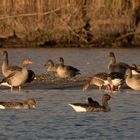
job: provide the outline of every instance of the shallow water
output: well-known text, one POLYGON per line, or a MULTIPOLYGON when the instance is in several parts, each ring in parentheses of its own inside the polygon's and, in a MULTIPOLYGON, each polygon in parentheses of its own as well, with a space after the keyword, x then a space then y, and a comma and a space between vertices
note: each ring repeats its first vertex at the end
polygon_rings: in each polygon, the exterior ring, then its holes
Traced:
MULTIPOLYGON (((110 140, 118 139, 127 140, 140 140, 140 92, 129 89, 121 89, 121 91, 111 94, 112 98, 109 103, 111 107, 111 112, 105 113, 75 113, 69 105, 68 107, 68 103, 75 102, 86 102, 86 99, 90 96, 99 101, 101 100, 101 96, 106 92, 104 91, 100 92, 95 88, 90 90, 85 95, 81 89, 65 89, 59 90, 51 89, 28 89, 25 87, 20 94, 17 89, 11 94, 8 88, 0 89, 1 92, 0 97, 0 101, 22 101, 28 98, 32 98, 36 99, 37 103, 37 110, 0 110, 0 140, 6 140, 8 139, 13 140, 17 139, 24 140, 34 139, 35 140, 42 139, 40 140, 53 139, 70 139, 95 140, 93 139, 110 140)), ((117 60, 129 63, 129 64, 133 63, 140 64, 140 60, 139 49, 72 49, 64 49, 58 48, 60 49, 7 49, 9 53, 10 60, 10 64, 20 64, 23 59, 28 57, 33 60, 34 64, 29 67, 37 73, 42 73, 47 72, 43 65, 47 59, 51 58, 54 60, 60 56, 64 56, 66 64, 72 65, 80 69, 83 75, 91 75, 97 72, 107 71, 108 58, 106 56, 108 52, 113 50, 117 56, 117 60)))

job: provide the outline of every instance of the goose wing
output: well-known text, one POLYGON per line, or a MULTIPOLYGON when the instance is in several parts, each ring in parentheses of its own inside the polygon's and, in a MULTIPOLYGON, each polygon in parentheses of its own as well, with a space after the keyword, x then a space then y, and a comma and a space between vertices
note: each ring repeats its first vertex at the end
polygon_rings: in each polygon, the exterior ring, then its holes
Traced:
POLYGON ((13 77, 16 73, 17 72, 14 72, 12 73, 8 76, 2 79, 0 83, 0 84, 6 82, 9 84, 10 84, 10 80, 12 76, 13 77))

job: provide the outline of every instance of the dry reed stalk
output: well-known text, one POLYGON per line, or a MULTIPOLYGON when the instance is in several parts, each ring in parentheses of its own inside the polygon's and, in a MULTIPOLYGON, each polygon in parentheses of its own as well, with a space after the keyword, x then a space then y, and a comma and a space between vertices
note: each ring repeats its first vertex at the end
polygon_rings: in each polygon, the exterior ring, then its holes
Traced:
POLYGON ((140 1, 138 0, 87 0, 28 0, 1 0, 0 11, 0 38, 10 39, 10 42, 13 38, 25 42, 41 44, 50 41, 72 43, 85 43, 87 44, 103 40, 114 40, 115 38, 128 33, 138 31, 138 18, 137 12, 140 8, 140 1))

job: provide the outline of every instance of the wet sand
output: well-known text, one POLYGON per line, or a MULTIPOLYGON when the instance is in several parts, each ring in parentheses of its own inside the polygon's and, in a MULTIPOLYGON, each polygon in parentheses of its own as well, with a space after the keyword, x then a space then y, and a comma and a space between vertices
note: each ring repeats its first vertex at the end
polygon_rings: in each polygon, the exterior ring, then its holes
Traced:
POLYGON ((40 89, 80 89, 82 90, 83 85, 89 81, 91 77, 85 76, 87 77, 83 76, 78 76, 71 78, 66 78, 60 79, 62 78, 51 77, 50 75, 46 74, 39 74, 35 77, 37 78, 32 82, 25 85, 24 86, 25 88, 30 89, 37 89, 35 88, 40 89))

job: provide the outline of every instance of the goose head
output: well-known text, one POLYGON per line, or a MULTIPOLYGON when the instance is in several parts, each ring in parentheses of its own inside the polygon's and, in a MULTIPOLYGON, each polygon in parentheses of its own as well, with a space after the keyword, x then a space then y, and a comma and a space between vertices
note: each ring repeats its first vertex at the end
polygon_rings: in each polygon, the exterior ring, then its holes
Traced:
POLYGON ((54 66, 54 62, 50 59, 43 65, 46 67, 50 66, 54 66))
POLYGON ((47 71, 49 72, 56 71, 56 66, 55 66, 53 61, 50 59, 46 62, 47 63, 43 65, 46 67, 47 67, 47 71))
POLYGON ((36 108, 36 101, 33 99, 28 99, 26 100, 25 100, 23 104, 26 106, 27 104, 28 106, 28 108, 31 109, 31 108, 34 109, 36 108))
POLYGON ((132 70, 129 68, 128 68, 125 73, 125 79, 129 77, 130 79, 132 76, 132 70))
POLYGON ((8 52, 6 51, 0 51, 0 53, 4 59, 8 57, 8 52))
POLYGON ((64 58, 63 57, 59 57, 59 60, 60 64, 64 64, 64 58))
POLYGON ((28 59, 27 59, 22 62, 25 64, 32 64, 33 63, 32 60, 28 59))
POLYGON ((88 97, 88 103, 91 104, 94 102, 92 98, 90 97, 88 97))
POLYGON ((111 98, 111 96, 107 94, 104 94, 102 97, 102 102, 106 102, 110 100, 111 98))
POLYGON ((33 63, 32 60, 28 59, 25 59, 22 63, 23 66, 25 66, 33 63))
POLYGON ((115 57, 115 56, 114 52, 109 52, 108 56, 111 57, 115 57))

